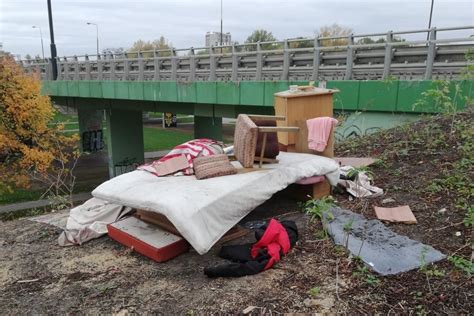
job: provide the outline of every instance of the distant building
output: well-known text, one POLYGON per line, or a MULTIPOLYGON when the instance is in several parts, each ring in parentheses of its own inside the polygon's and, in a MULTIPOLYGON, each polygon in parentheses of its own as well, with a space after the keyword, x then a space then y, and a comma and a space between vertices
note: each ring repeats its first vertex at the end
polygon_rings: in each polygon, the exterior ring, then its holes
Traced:
MULTIPOLYGON (((221 41, 221 33, 219 32, 207 32, 205 38, 205 46, 216 46, 220 45, 221 41)), ((231 35, 228 31, 227 33, 222 33, 222 45, 232 45, 231 35)))
POLYGON ((106 57, 106 59, 110 57, 110 55, 121 55, 125 53, 125 52, 124 48, 120 47, 118 48, 108 48, 102 49, 102 55, 105 55, 106 57))

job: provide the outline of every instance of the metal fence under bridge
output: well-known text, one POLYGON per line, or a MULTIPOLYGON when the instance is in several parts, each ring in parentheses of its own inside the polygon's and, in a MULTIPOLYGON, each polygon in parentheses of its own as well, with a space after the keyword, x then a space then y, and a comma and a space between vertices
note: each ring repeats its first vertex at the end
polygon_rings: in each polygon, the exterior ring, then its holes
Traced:
MULTIPOLYGON (((58 80, 177 81, 224 81, 261 80, 379 80, 390 78, 405 80, 456 79, 468 64, 466 53, 474 48, 474 35, 459 37, 451 36, 457 31, 467 32, 474 30, 474 26, 459 27, 367 34, 332 37, 325 37, 290 39, 282 41, 249 43, 229 46, 217 46, 194 48, 131 52, 116 54, 86 55, 57 58, 58 70, 58 80), (360 39, 378 37, 385 39, 383 43, 363 44, 360 39), (416 35, 427 38, 420 40, 399 39, 416 35), (332 45, 338 41, 344 45, 332 45), (442 32, 444 38, 439 38, 442 32)), ((21 62, 27 71, 40 73, 42 79, 52 80, 51 60, 42 61, 28 60, 21 62)))

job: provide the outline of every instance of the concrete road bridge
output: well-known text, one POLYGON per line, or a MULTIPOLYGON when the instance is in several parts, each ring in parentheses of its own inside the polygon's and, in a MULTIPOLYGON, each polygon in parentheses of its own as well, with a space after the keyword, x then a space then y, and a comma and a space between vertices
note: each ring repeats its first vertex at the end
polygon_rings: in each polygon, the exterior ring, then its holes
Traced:
MULTIPOLYGON (((195 116, 195 137, 222 138, 222 117, 234 117, 240 113, 273 114, 273 93, 289 89, 289 85, 325 82, 326 87, 341 90, 335 97, 335 111, 361 111, 382 118, 383 114, 437 112, 436 104, 414 109, 413 105, 425 91, 436 87, 438 79, 450 80, 450 85, 460 87, 459 91, 452 90, 459 107, 463 107, 467 97, 472 97, 473 81, 462 79, 463 70, 472 62, 466 56, 474 47, 474 36, 456 36, 474 31, 474 26, 353 35, 342 37, 289 39, 284 41, 249 43, 240 45, 145 51, 114 54, 74 56, 57 58, 57 79, 53 80, 53 61, 21 61, 26 71, 39 73, 43 81, 43 92, 51 96, 57 104, 78 109, 81 135, 101 128, 100 114, 105 110, 106 116, 110 176, 117 175, 116 166, 126 161, 143 162, 142 111, 149 111, 191 114, 195 116), (383 37, 385 42, 367 44, 359 39, 383 37)), ((391 120, 390 116, 385 115, 385 120, 391 120)))

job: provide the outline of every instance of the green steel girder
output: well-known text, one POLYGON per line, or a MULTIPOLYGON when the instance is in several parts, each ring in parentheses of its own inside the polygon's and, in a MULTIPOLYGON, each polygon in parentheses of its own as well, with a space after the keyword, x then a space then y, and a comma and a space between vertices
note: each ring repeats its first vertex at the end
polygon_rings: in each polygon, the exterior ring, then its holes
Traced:
MULTIPOLYGON (((289 85, 296 84, 303 85, 309 83, 304 81, 252 81, 230 82, 193 82, 157 81, 80 81, 43 81, 43 93, 55 98, 66 97, 69 106, 71 97, 78 103, 88 102, 92 99, 106 101, 103 106, 133 109, 147 111, 169 111, 177 113, 186 113, 207 116, 215 116, 235 114, 239 112, 238 108, 246 108, 250 110, 267 113, 272 111, 264 108, 273 107, 273 93, 287 90, 289 85)), ((386 81, 367 81, 346 80, 342 81, 327 81, 327 87, 341 90, 334 97, 334 110, 341 110, 379 112, 434 112, 438 111, 432 104, 424 108, 413 109, 413 104, 422 97, 422 93, 436 86, 436 81, 427 80, 415 81, 390 80, 386 81)), ((472 96, 473 86, 473 81, 453 81, 449 84, 454 87, 455 83, 460 83, 461 88, 457 94, 458 107, 464 107, 466 97, 472 96)))

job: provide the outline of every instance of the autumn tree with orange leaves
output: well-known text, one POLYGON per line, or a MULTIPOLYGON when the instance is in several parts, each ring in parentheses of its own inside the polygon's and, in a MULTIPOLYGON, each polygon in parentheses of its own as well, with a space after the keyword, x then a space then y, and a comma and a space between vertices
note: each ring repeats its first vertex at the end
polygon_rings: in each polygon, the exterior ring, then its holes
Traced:
POLYGON ((79 155, 77 148, 78 141, 77 136, 69 137, 63 133, 63 126, 54 124, 48 125, 52 121, 55 111, 48 96, 41 95, 41 83, 37 75, 24 73, 23 69, 11 57, 0 57, 0 193, 10 191, 16 188, 29 188, 32 179, 42 182, 45 186, 47 195, 72 195, 71 181, 74 181, 71 171, 79 155))

